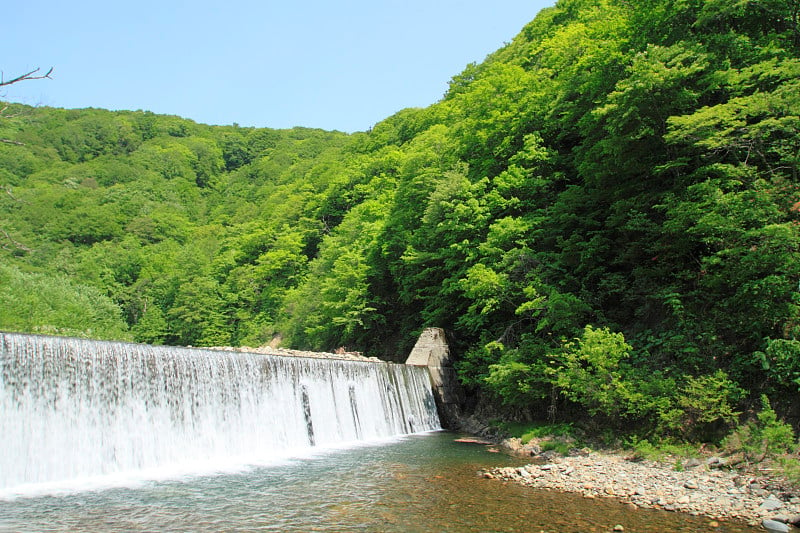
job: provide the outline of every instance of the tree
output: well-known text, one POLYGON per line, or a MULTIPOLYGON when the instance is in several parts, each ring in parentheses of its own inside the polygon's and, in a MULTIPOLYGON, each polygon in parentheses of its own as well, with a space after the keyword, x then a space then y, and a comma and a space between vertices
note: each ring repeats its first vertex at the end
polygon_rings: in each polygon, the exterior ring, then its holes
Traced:
MULTIPOLYGON (((52 79, 50 76, 53 71, 53 66, 45 74, 39 75, 40 67, 8 80, 4 79, 2 73, 0 73, 0 87, 4 87, 27 80, 48 79, 52 79)), ((4 228, 0 226, 0 233, 6 238, 2 248, 7 248, 9 244, 17 250, 25 252, 31 252, 30 248, 12 238, 4 228)), ((16 140, 0 137, 0 143, 22 146, 25 144, 16 140)), ((6 104, 0 111, 0 119, 9 116, 5 114, 10 105, 6 104)), ((10 185, 2 184, 2 188, 4 188, 8 195, 15 199, 11 191, 10 185)))

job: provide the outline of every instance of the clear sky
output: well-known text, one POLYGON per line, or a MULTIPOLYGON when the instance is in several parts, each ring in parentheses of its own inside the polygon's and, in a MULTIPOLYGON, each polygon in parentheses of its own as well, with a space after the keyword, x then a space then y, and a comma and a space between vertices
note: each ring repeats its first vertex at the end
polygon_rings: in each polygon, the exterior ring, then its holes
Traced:
POLYGON ((362 131, 405 107, 425 107, 442 98, 450 79, 471 62, 478 62, 510 40, 544 7, 554 4, 554 0, 349 0, 330 1, 254 0, 141 0, 127 3, 107 0, 16 0, 5 3, 0 21, 3 46, 0 67, 6 80, 36 67, 54 67, 52 80, 30 81, 9 86, 0 95, 4 99, 28 104, 71 108, 140 109, 182 116, 202 123, 281 128, 304 126, 351 132, 362 131))

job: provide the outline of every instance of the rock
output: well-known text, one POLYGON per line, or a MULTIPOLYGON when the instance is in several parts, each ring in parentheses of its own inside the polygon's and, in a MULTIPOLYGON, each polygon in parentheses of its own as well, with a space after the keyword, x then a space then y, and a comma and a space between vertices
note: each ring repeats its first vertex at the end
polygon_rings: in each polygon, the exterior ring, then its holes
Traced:
POLYGON ((734 483, 736 487, 743 487, 749 483, 749 481, 747 477, 736 475, 733 479, 734 483))
POLYGON ((769 496, 759 507, 760 510, 771 512, 783 507, 783 502, 779 500, 773 496, 769 496))
POLYGON ((541 447, 536 444, 530 444, 530 443, 522 447, 523 452, 530 456, 536 456, 541 454, 541 447))
POLYGON ((780 522, 774 520, 768 519, 762 520, 762 525, 765 529, 771 533, 789 533, 789 526, 780 522))
POLYGON ((800 526, 800 515, 795 515, 790 517, 789 516, 788 523, 794 526, 800 526))
POLYGON ((559 453, 553 450, 548 450, 540 454, 546 460, 550 460, 560 455, 559 453))
POLYGON ((723 496, 718 498, 717 498, 715 503, 720 507, 725 508, 729 508, 733 506, 732 500, 727 497, 723 496))
POLYGON ((582 448, 570 448, 568 452, 570 456, 581 457, 588 457, 591 453, 591 449, 586 447, 582 448))
POLYGON ((593 451, 589 458, 577 456, 560 456, 540 465, 529 465, 520 469, 516 467, 497 468, 487 471, 496 478, 542 489, 578 493, 587 498, 614 497, 622 503, 705 516, 714 522, 723 519, 743 520, 756 525, 766 518, 778 523, 800 524, 800 506, 791 501, 799 495, 795 488, 786 487, 767 476, 762 477, 754 473, 746 474, 729 470, 707 470, 702 466, 690 472, 674 470, 671 464, 646 461, 630 462, 622 456, 593 451))
POLYGON ((617 524, 619 525, 615 525, 613 529, 614 532, 624 532, 625 530, 624 526, 617 524))
POLYGON ((729 466, 732 467, 740 464, 745 461, 745 457, 743 453, 738 453, 732 455, 725 460, 725 466, 729 466))
POLYGON ((701 461, 695 458, 689 458, 684 465, 685 468, 695 468, 703 464, 701 461))

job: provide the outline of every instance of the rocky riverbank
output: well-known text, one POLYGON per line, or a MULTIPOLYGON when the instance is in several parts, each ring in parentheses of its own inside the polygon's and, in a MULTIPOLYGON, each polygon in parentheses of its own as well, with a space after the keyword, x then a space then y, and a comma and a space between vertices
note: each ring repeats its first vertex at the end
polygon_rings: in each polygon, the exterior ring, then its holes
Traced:
MULTIPOLYGON (((736 519, 777 528, 769 531, 790 531, 784 524, 800 525, 800 493, 775 479, 766 476, 727 469, 723 458, 713 457, 701 461, 697 459, 671 465, 650 461, 634 461, 620 454, 604 453, 584 449, 572 451, 568 457, 547 452, 540 454, 533 452, 533 462, 525 466, 497 468, 482 472, 484 477, 513 482, 537 488, 579 493, 588 498, 615 498, 622 502, 635 507, 660 509, 706 516, 712 519, 736 519)), ((519 451, 521 447, 518 439, 512 439, 503 444, 519 451)))

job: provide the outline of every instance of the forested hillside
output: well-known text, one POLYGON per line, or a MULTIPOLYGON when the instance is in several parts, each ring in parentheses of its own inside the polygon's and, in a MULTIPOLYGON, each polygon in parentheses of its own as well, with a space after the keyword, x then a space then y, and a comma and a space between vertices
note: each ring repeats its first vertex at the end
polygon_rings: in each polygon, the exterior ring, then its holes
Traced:
POLYGON ((440 326, 452 333, 460 376, 468 387, 482 390, 523 417, 577 407, 613 424, 637 423, 647 431, 699 439, 732 421, 742 401, 766 394, 785 409, 795 408, 800 386, 800 56, 800 3, 796 0, 562 0, 542 13, 505 47, 454 77, 443 100, 425 109, 404 109, 367 132, 351 135, 307 129, 277 130, 203 126, 183 119, 140 112, 7 107, 0 122, 0 146, 1 329, 133 339, 142 342, 202 345, 263 344, 279 334, 290 347, 322 349, 344 346, 389 358, 406 353, 423 326, 440 326))

